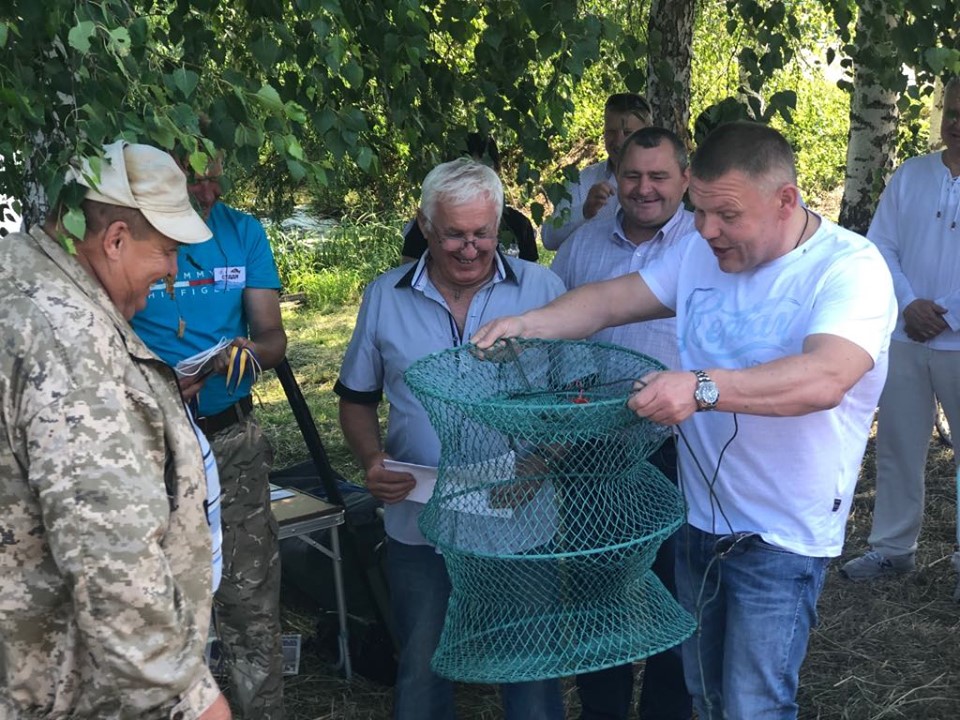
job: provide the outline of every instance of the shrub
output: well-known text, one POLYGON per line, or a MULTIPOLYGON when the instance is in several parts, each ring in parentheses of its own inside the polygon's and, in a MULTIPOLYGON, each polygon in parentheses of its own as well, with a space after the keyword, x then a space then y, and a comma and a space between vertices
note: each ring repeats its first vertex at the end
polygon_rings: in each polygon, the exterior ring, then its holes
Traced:
POLYGON ((402 244, 402 222, 397 218, 382 219, 370 214, 356 218, 346 218, 326 230, 285 230, 273 225, 268 230, 284 292, 288 293, 303 293, 308 307, 327 308, 358 302, 366 284, 383 272, 398 263, 402 244))

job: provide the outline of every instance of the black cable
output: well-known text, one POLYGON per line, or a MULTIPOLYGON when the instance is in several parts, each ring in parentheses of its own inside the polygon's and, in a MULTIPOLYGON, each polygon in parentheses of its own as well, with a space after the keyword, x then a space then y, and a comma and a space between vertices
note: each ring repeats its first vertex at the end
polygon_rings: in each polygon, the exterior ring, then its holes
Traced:
MULTIPOLYGON (((722 566, 719 561, 722 556, 719 552, 713 555, 705 568, 701 577, 694 604, 694 613, 697 626, 697 660, 703 700, 708 711, 712 713, 712 698, 708 695, 704 669, 700 630, 706 608, 719 597, 722 578, 722 566), (704 598, 709 577, 716 563, 717 576, 715 586, 711 596, 704 598)), ((681 428, 677 425, 676 429, 697 469, 704 480, 709 491, 711 511, 711 535, 716 536, 717 511, 727 526, 731 535, 735 534, 731 523, 715 490, 724 455, 738 434, 739 428, 737 414, 733 412, 734 431, 722 448, 712 475, 708 477, 681 428)), ((691 568, 691 544, 688 539, 685 545, 687 571, 691 568)), ((683 475, 678 462, 678 483, 682 493, 684 485, 683 475)), ((688 577, 690 588, 695 586, 692 575, 688 577)), ((737 539, 724 553, 730 552, 739 540, 737 539)))
POLYGON ((738 434, 739 428, 737 414, 733 412, 734 429, 733 433, 723 446, 717 460, 716 466, 711 477, 708 477, 702 466, 693 451, 686 437, 681 428, 677 425, 677 431, 696 467, 706 484, 709 492, 712 517, 711 522, 711 534, 716 535, 716 512, 719 512, 728 529, 731 534, 735 532, 718 496, 715 491, 715 485, 718 479, 723 458, 726 452, 738 434))

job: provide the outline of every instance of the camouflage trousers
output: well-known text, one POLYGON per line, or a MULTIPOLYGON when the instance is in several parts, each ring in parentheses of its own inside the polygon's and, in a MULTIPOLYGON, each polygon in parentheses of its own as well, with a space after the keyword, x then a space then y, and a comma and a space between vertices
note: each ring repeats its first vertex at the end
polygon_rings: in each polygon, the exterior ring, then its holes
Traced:
POLYGON ((256 420, 250 415, 244 420, 209 437, 218 466, 222 489, 223 577, 214 599, 216 623, 230 675, 233 701, 240 711, 235 717, 251 720, 281 720, 283 716, 282 652, 279 604, 281 572, 277 524, 271 512, 268 474, 272 461, 272 451, 256 420))

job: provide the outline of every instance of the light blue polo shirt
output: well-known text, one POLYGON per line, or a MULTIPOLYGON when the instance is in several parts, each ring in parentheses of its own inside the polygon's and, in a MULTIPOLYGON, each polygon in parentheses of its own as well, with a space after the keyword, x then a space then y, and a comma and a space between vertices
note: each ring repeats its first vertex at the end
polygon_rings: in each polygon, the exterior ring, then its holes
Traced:
MULTIPOLYGON (((243 304, 243 289, 248 288, 280 289, 280 283, 271 248, 263 227, 256 218, 219 202, 214 205, 206 222, 213 233, 213 238, 203 243, 180 246, 173 299, 168 295, 165 284, 161 281, 151 288, 146 308, 134 316, 130 324, 150 349, 170 365, 212 347, 223 338, 248 337, 248 323, 243 304), (183 337, 177 337, 181 319, 184 323, 183 337)), ((250 394, 252 374, 247 372, 235 394, 227 394, 225 375, 213 375, 205 383, 199 395, 199 416, 211 416, 250 394)))
MULTIPOLYGON (((497 253, 494 276, 474 296, 469 308, 462 337, 446 303, 429 278, 427 270, 429 249, 417 263, 405 265, 384 273, 366 288, 352 338, 346 352, 335 392, 347 401, 367 404, 378 403, 385 393, 390 403, 385 450, 394 460, 437 467, 440 456, 440 443, 424 409, 404 381, 404 373, 413 362, 426 355, 463 344, 484 324, 499 317, 521 313, 544 305, 564 292, 564 285, 557 276, 542 266, 497 253)), ((424 505, 410 501, 385 505, 385 530, 392 539, 411 545, 429 544, 420 531, 417 522, 424 505)))

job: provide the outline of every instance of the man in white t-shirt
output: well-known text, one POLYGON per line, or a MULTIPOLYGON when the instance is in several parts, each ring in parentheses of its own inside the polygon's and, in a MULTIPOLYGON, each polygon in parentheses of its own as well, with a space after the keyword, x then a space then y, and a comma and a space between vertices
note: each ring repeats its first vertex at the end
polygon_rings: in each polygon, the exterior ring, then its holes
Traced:
POLYGON ((683 646, 685 679, 700 719, 745 718, 756 720, 795 718, 798 677, 829 559, 841 551, 846 520, 874 410, 886 373, 888 344, 897 311, 892 281, 882 256, 871 242, 816 215, 800 203, 792 150, 779 132, 756 123, 731 123, 714 130, 693 157, 689 192, 701 241, 675 244, 659 261, 631 275, 582 286, 538 310, 488 323, 472 338, 482 350, 510 337, 582 338, 606 327, 676 314, 681 369, 642 377, 628 407, 655 422, 680 426, 680 478, 688 506, 687 524, 681 529, 677 551, 678 598, 700 621, 699 631, 683 646))
POLYGON ((590 165, 581 170, 578 181, 567 185, 566 189, 571 199, 558 202, 553 213, 541 229, 543 245, 550 250, 557 250, 572 233, 593 218, 612 218, 618 208, 616 170, 620 149, 625 139, 634 132, 652 124, 652 108, 643 96, 631 93, 617 93, 610 96, 605 103, 603 141, 608 156, 607 160, 590 165), (562 220, 565 210, 569 214, 562 220))
MULTIPOLYGON (((954 78, 945 87, 941 134, 946 149, 906 161, 893 176, 881 198, 867 234, 883 255, 893 275, 900 314, 890 347, 890 371, 880 400, 876 446, 877 461, 876 494, 869 552, 845 564, 840 572, 853 581, 867 581, 913 571, 924 506, 924 471, 937 397, 954 431, 960 427, 960 79, 954 78)), ((960 552, 954 555, 954 565, 960 570, 960 552)), ((960 584, 954 598, 960 601, 960 584)))

